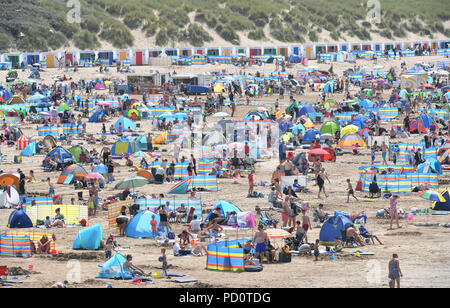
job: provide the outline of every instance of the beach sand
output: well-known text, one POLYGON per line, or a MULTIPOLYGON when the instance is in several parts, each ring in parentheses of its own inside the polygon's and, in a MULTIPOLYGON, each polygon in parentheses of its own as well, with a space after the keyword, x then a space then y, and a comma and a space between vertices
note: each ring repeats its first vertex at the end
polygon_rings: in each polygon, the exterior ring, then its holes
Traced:
MULTIPOLYGON (((308 201, 313 208, 320 203, 324 203, 326 212, 333 214, 335 210, 351 213, 365 212, 368 216, 367 229, 377 235, 385 245, 367 246, 361 249, 366 252, 375 252, 374 256, 355 257, 349 254, 356 249, 346 249, 346 254, 338 255, 336 261, 324 256, 318 262, 314 262, 312 257, 293 256, 291 263, 265 265, 261 273, 234 273, 206 270, 206 257, 173 257, 171 249, 168 250, 169 273, 184 273, 186 277, 198 279, 199 283, 177 284, 170 280, 156 279, 154 283, 143 287, 155 288, 188 286, 201 288, 208 287, 226 287, 237 288, 260 287, 388 287, 388 263, 394 253, 398 254, 403 275, 402 287, 440 287, 449 285, 450 279, 450 229, 439 227, 420 227, 414 225, 426 223, 446 223, 450 221, 450 216, 416 215, 413 220, 400 220, 402 229, 389 230, 389 220, 377 219, 375 214, 377 210, 388 207, 388 201, 377 199, 373 202, 362 202, 366 193, 356 192, 359 202, 346 203, 346 179, 350 178, 354 188, 359 178, 357 167, 371 163, 369 149, 364 149, 359 157, 347 154, 338 157, 336 163, 327 162, 323 163, 332 184, 325 183, 329 198, 317 199, 318 188, 310 183, 311 193, 300 195, 301 200, 308 201)), ((27 269, 31 264, 35 267, 29 278, 17 276, 23 283, 16 287, 48 287, 56 282, 68 279, 74 265, 69 260, 79 260, 80 277, 78 283, 70 283, 68 287, 104 287, 108 281, 115 287, 136 287, 122 281, 94 279, 101 269, 97 265, 104 262, 103 252, 89 252, 73 251, 71 247, 76 234, 82 228, 49 229, 57 237, 56 248, 64 253, 58 256, 34 256, 30 259, 14 258, 0 258, 0 265, 27 269)), ((204 205, 214 205, 219 200, 226 200, 233 203, 245 211, 254 210, 255 206, 268 207, 267 199, 246 198, 248 187, 246 178, 242 178, 234 185, 232 179, 220 179, 219 192, 200 194, 204 205)), ((7 172, 21 168, 27 176, 30 169, 34 170, 39 183, 26 184, 27 192, 48 192, 48 187, 44 180, 49 176, 54 184, 60 173, 44 173, 39 165, 45 156, 24 157, 21 165, 11 163, 18 151, 2 146, 1 151, 8 161, 0 163, 0 167, 7 172)), ((133 254, 133 263, 148 271, 159 271, 162 263, 157 261, 161 251, 153 239, 137 239, 117 237, 118 244, 133 247, 123 254, 133 254)), ((142 72, 154 69, 164 72, 192 73, 225 70, 229 72, 239 72, 237 68, 230 66, 207 66, 201 67, 167 68, 133 67, 135 71, 142 72)), ((101 75, 92 68, 82 68, 76 73, 49 69, 42 73, 43 81, 49 84, 52 76, 65 74, 76 80, 101 75)), ((272 173, 278 162, 277 156, 272 159, 256 164, 255 184, 264 180, 269 181, 272 173)), ((418 197, 414 193, 401 195, 398 206, 407 211, 414 207, 421 209, 429 207, 431 203, 418 197)), ((251 106, 238 105, 234 120, 242 119, 248 111, 258 106, 272 107, 276 97, 264 97, 260 100, 252 100, 251 106)), ((148 185, 135 190, 140 194, 167 193, 172 184, 148 185)), ((65 203, 69 203, 71 197, 76 197, 76 193, 72 186, 56 185, 56 193, 63 196, 65 203)), ((106 212, 100 210, 98 216, 89 220, 90 225, 101 223, 104 230, 105 239, 109 235, 106 212)), ((116 182, 135 173, 121 159, 121 166, 115 169, 121 171, 115 174, 116 182)), ((6 226, 11 210, 0 210, 0 232, 11 231, 6 226)), ((403 58, 409 68, 417 61, 442 61, 442 57, 403 58)), ((252 237, 253 230, 225 232, 228 238, 252 237)), ((296 97, 299 102, 316 102, 320 93, 315 92, 296 97)), ((36 125, 25 124, 21 128, 27 137, 37 136, 36 125)), ((377 65, 384 65, 386 70, 393 65, 399 68, 401 60, 380 60, 377 65)), ((120 191, 113 190, 113 185, 108 185, 100 194, 101 200, 120 191)), ((334 71, 339 74, 353 65, 345 63, 333 63, 334 71)), ((159 133, 151 130, 151 121, 141 121, 141 132, 151 131, 155 137, 159 133)), ((319 238, 320 228, 313 228, 308 234, 309 243, 319 238)), ((101 123, 88 123, 87 130, 95 133, 101 131, 101 123)), ((274 71, 274 64, 261 67, 254 67, 245 71, 274 71)), ((125 75, 117 73, 111 69, 111 73, 103 76, 125 79, 125 75)), ((421 138, 416 136, 409 139, 396 139, 397 142, 418 142, 421 138)), ((311 65, 327 70, 330 65, 309 61, 311 65)), ((374 63, 358 59, 358 66, 372 67, 374 63)), ((267 196, 270 188, 256 186, 255 191, 262 192, 267 196)), ((99 152, 101 146, 89 145, 84 141, 80 142, 90 150, 95 146, 99 152)), ((20 79, 26 81, 29 73, 19 72, 20 79)), ((272 240, 276 247, 280 247, 283 240, 272 240)), ((176 225, 176 235, 185 227, 176 225)), ((118 118, 106 122, 107 129, 118 118)), ((334 95, 332 99, 342 100, 342 95, 334 95)), ((0 72, 0 80, 4 80, 6 72, 0 72)), ((381 153, 377 152, 376 162, 381 160, 381 153)), ((291 71, 302 68, 298 64, 291 71)), ((281 215, 277 213, 275 217, 281 221, 281 215)), ((287 96, 281 106, 287 105, 287 96)), ((173 159, 163 152, 163 157, 173 159)), ((115 140, 108 136, 110 143, 115 140)), ((218 121, 209 117, 208 121, 218 121)), ((308 213, 312 220, 312 210, 308 213)), ((88 194, 84 191, 85 200, 88 194)), ((450 178, 444 174, 442 178, 450 178)))

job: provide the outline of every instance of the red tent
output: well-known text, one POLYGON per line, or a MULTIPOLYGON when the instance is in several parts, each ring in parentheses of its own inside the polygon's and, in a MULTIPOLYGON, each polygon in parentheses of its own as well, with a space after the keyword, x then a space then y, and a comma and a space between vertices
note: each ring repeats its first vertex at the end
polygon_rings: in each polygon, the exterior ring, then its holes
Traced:
POLYGON ((29 138, 28 138, 24 135, 22 135, 17 141, 16 145, 16 149, 18 150, 22 150, 28 146, 29 142, 29 138))

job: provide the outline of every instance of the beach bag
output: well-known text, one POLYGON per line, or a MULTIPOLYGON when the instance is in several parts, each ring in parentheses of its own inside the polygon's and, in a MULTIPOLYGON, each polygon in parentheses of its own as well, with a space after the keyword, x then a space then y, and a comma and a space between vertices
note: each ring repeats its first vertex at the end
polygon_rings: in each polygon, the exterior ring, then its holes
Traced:
POLYGON ((283 251, 282 250, 279 254, 279 258, 278 262, 281 263, 290 263, 291 261, 291 253, 286 253, 283 251))

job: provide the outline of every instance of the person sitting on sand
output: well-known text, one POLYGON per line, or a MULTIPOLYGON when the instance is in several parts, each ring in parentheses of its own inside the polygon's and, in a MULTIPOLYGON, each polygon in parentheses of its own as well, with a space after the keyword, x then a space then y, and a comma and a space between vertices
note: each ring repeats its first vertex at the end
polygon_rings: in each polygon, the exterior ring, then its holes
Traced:
POLYGON ((359 246, 363 247, 364 245, 356 231, 354 227, 354 225, 352 225, 348 227, 346 231, 346 234, 348 238, 353 238, 353 239, 359 246))
POLYGON ((189 244, 191 239, 193 239, 193 235, 187 231, 185 230, 183 230, 178 236, 180 240, 181 245, 187 245, 189 244))
POLYGON ((183 256, 191 254, 191 250, 181 249, 180 245, 175 241, 174 243, 173 241, 173 252, 174 256, 183 256))
POLYGON ((217 220, 214 220, 213 224, 211 224, 208 228, 209 231, 210 229, 210 237, 212 238, 216 238, 219 234, 219 233, 223 231, 223 228, 218 224, 217 220))
MULTIPOLYGON (((140 268, 136 266, 132 263, 132 255, 128 255, 126 256, 126 260, 122 265, 122 267, 124 271, 129 273, 134 277, 138 275, 142 276, 146 276, 145 272, 140 268)), ((147 276, 151 276, 151 274, 150 272, 147 276)))
POLYGON ((202 244, 198 243, 196 243, 191 253, 195 256, 202 256, 207 255, 207 251, 206 247, 202 244))
POLYGON ((44 234, 38 242, 37 241, 38 247, 38 254, 49 253, 50 253, 50 247, 51 243, 47 236, 44 234))
POLYGON ((57 208, 55 211, 56 214, 53 223, 52 222, 51 227, 65 227, 65 221, 64 223, 65 217, 60 212, 60 208, 57 208))
POLYGON ((380 245, 383 245, 381 241, 380 241, 376 235, 374 235, 367 230, 362 224, 359 228, 360 235, 365 238, 370 238, 374 246, 375 244, 374 239, 378 241, 380 245))
POLYGON ((336 237, 338 236, 334 237, 334 246, 333 250, 334 252, 338 252, 342 251, 342 248, 343 250, 342 244, 338 237, 336 237))
POLYGON ((298 249, 300 255, 312 255, 312 249, 310 244, 306 243, 301 245, 300 245, 298 249))

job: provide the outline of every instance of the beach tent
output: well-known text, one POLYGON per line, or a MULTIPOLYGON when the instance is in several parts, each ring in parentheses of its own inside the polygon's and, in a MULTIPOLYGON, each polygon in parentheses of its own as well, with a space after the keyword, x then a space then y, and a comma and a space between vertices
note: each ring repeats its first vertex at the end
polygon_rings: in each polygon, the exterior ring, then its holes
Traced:
POLYGON ((94 123, 102 122, 104 119, 106 115, 106 114, 105 110, 101 109, 96 111, 95 111, 93 115, 90 117, 89 122, 94 123))
POLYGON ((117 120, 114 126, 118 132, 119 126, 120 123, 122 126, 122 131, 125 132, 132 131, 136 130, 136 127, 132 120, 128 118, 121 117, 121 118, 117 120))
POLYGON ((30 104, 38 104, 42 102, 47 102, 49 98, 43 95, 38 92, 37 92, 26 100, 30 104))
POLYGON ((73 155, 61 146, 58 146, 55 148, 47 154, 45 159, 43 160, 47 159, 47 157, 51 158, 56 156, 59 162, 68 163, 74 163, 75 161, 73 155))
POLYGON ((128 280, 134 278, 130 272, 124 270, 122 264, 127 261, 123 255, 119 253, 115 253, 109 260, 105 262, 101 268, 100 272, 96 278, 107 279, 121 279, 128 280))
POLYGON ((9 101, 8 99, 7 105, 24 104, 25 104, 25 101, 18 95, 13 95, 9 101))
POLYGON ((304 136, 303 139, 302 144, 308 144, 312 143, 312 142, 316 137, 316 135, 321 135, 321 132, 315 129, 310 129, 312 130, 307 131, 304 136))
POLYGON ((37 154, 37 143, 36 141, 32 141, 21 151, 20 155, 25 157, 29 157, 33 156, 37 154))
POLYGON ((43 140, 43 144, 50 149, 53 149, 57 147, 57 144, 56 139, 52 136, 50 135, 46 135, 43 140))
POLYGON ((83 146, 77 145, 75 145, 68 150, 71 154, 72 154, 74 158, 76 163, 78 163, 80 161, 80 157, 82 154, 86 155, 86 158, 89 157, 89 151, 85 148, 83 146))
POLYGON ((365 147, 367 146, 363 139, 360 135, 353 133, 343 136, 338 143, 338 147, 351 147, 355 146, 360 147, 365 147))
POLYGON ((153 234, 152 229, 150 222, 154 216, 159 226, 159 214, 147 210, 143 210, 138 212, 129 223, 124 234, 128 237, 137 238, 153 238, 153 234))
POLYGON ((425 128, 429 128, 429 126, 433 123, 435 123, 433 119, 429 114, 423 113, 420 115, 420 119, 422 120, 423 125, 425 128))
POLYGON ((342 128, 341 132, 341 136, 342 136, 352 133, 356 133, 361 129, 358 126, 354 125, 348 125, 343 128, 342 128))
POLYGON ((337 237, 342 241, 342 236, 341 232, 345 232, 346 230, 352 223, 347 217, 339 215, 335 216, 331 216, 323 225, 320 231, 319 238, 322 245, 334 245, 334 238, 337 237))
POLYGON ((227 140, 222 133, 216 130, 206 134, 203 138, 202 141, 202 145, 205 146, 211 146, 225 144, 229 143, 227 141, 227 140))
POLYGON ((28 145, 30 140, 29 139, 29 138, 24 135, 22 135, 17 141, 16 146, 16 150, 21 150, 25 149, 28 145))
POLYGON ((235 211, 236 213, 240 213, 241 211, 238 207, 231 203, 226 201, 220 200, 216 205, 211 211, 205 220, 206 223, 209 219, 209 218, 216 208, 219 208, 221 213, 222 217, 226 217, 226 213, 235 211))
POLYGON ((95 225, 79 231, 74 240, 73 244, 72 249, 77 250, 97 250, 101 249, 100 245, 103 240, 103 230, 101 224, 97 224, 95 225))
POLYGON ((111 149, 112 155, 132 154, 135 152, 135 143, 127 138, 126 136, 123 136, 116 141, 111 149))
POLYGON ((70 107, 65 103, 62 103, 58 108, 58 112, 70 111, 70 107))
POLYGON ((57 184, 64 184, 68 185, 72 183, 74 179, 80 180, 86 177, 87 175, 87 171, 81 166, 77 164, 73 164, 69 166, 64 170, 63 170, 59 177, 57 181, 57 184))
POLYGON ((95 168, 94 168, 92 172, 98 173, 104 175, 102 174, 106 174, 108 173, 108 169, 106 165, 102 164, 97 165, 95 168))
POLYGON ((10 186, 6 186, 0 194, 0 208, 11 208, 17 206, 20 202, 20 197, 17 191, 14 187, 10 186))
POLYGON ((298 135, 300 130, 301 132, 302 130, 302 135, 304 135, 306 131, 306 130, 302 124, 300 123, 296 125, 291 128, 292 133, 295 133, 293 134, 298 135))
POLYGON ((267 119, 265 115, 264 117, 264 114, 257 111, 250 111, 244 118, 243 120, 246 121, 254 120, 257 121, 261 120, 265 120, 267 119))
POLYGON ((10 228, 31 228, 34 226, 33 225, 30 219, 23 209, 18 209, 11 213, 9 217, 7 227, 10 228))
POLYGON ((299 110, 298 114, 299 116, 306 115, 309 113, 315 113, 316 111, 314 109, 311 105, 307 105, 303 107, 299 110))
POLYGON ((127 112, 127 116, 132 119, 135 120, 139 120, 141 119, 141 115, 139 111, 135 109, 131 109, 127 112))
POLYGON ((417 171, 418 173, 425 174, 433 173, 437 174, 441 174, 442 172, 442 167, 438 160, 433 158, 429 158, 423 163, 419 165, 418 164, 417 171))
POLYGON ((341 130, 338 124, 334 122, 325 122, 320 130, 320 132, 323 134, 330 134, 333 136, 335 136, 336 132, 341 130))
POLYGON ((184 194, 188 193, 189 187, 192 180, 192 177, 190 177, 178 183, 173 187, 171 189, 168 193, 171 194, 184 194))
POLYGON ((160 133, 157 137, 152 140, 152 144, 157 145, 165 144, 167 137, 167 131, 160 133))
POLYGON ((249 239, 235 239, 237 240, 223 241, 217 242, 209 244, 207 248, 207 261, 206 268, 210 270, 228 271, 239 272, 243 272, 245 269, 244 263, 245 255, 243 248, 239 248, 239 243, 242 247, 249 239))
POLYGON ((137 137, 134 142, 135 143, 135 147, 136 151, 147 151, 148 149, 147 137, 145 135, 141 135, 137 137))
POLYGON ((450 211, 450 190, 448 189, 441 194, 441 196, 446 200, 443 202, 434 202, 432 206, 433 211, 434 210, 443 211, 450 211))
POLYGON ((5 233, 0 234, 0 256, 9 257, 32 257, 32 247, 30 237, 26 235, 14 235, 16 234, 9 235, 5 233))

